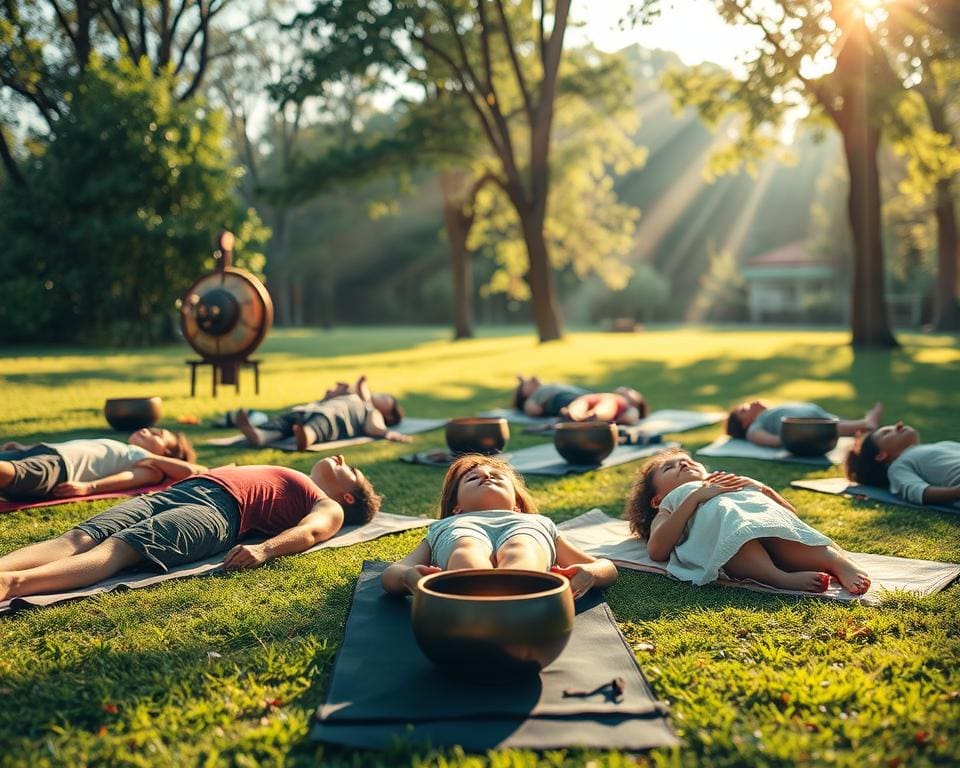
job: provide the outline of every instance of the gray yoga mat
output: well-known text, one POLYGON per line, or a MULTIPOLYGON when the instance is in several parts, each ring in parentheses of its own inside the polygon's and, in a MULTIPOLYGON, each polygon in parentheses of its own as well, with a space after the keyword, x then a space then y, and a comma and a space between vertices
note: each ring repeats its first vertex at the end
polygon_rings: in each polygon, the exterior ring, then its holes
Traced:
MULTIPOLYGON (((446 424, 446 419, 406 417, 392 429, 406 435, 413 435, 439 428, 446 424)), ((341 448, 373 442, 375 438, 363 436, 334 441, 316 443, 305 449, 310 452, 318 452, 334 450, 341 448)), ((206 445, 225 447, 239 445, 248 445, 245 437, 241 434, 235 434, 225 437, 212 439, 205 441, 206 445)), ((268 447, 293 452, 298 451, 294 437, 290 437, 261 447, 268 447)))
POLYGON ((333 669, 325 704, 319 708, 311 737, 315 740, 351 747, 380 749, 400 740, 442 747, 460 746, 471 753, 500 748, 548 749, 580 746, 601 749, 638 750, 678 744, 666 720, 666 708, 656 700, 599 592, 591 592, 577 603, 577 615, 570 641, 560 657, 536 678, 503 682, 453 680, 431 664, 419 651, 410 626, 410 599, 382 593, 379 577, 387 564, 366 562, 357 583, 343 641, 333 669), (620 677, 625 682, 623 700, 615 702, 605 685, 620 677), (592 691, 602 689, 588 697, 563 697, 564 690, 592 691))
MULTIPOLYGON (((221 570, 226 554, 222 552, 210 558, 181 566, 164 573, 155 571, 139 570, 125 572, 93 585, 68 592, 22 597, 0 602, 0 614, 30 606, 43 606, 117 590, 135 589, 190 576, 199 576, 221 570)), ((302 554, 328 548, 342 547, 373 540, 385 535, 428 526, 434 521, 430 519, 385 513, 380 513, 366 525, 345 527, 332 538, 316 545, 302 554)), ((253 538, 244 543, 254 543, 253 538)))
POLYGON ((797 488, 834 495, 841 495, 848 496, 860 501, 871 500, 887 504, 922 510, 930 510, 954 514, 960 514, 960 505, 950 505, 930 504, 918 505, 908 501, 886 489, 854 483, 844 477, 791 481, 790 485, 797 488))
MULTIPOLYGON (((862 596, 853 596, 833 580, 825 593, 811 593, 779 589, 751 580, 717 579, 716 584, 770 593, 860 602, 869 605, 878 603, 885 592, 904 590, 920 595, 928 595, 943 590, 960 576, 960 564, 851 552, 849 557, 866 570, 871 579, 871 588, 862 596)), ((597 508, 557 525, 565 538, 576 547, 596 557, 606 557, 621 567, 675 578, 667 573, 663 563, 652 560, 647 553, 646 543, 630 533, 627 521, 610 517, 597 508)))
POLYGON ((783 448, 760 446, 745 440, 732 438, 724 435, 697 451, 697 455, 711 457, 728 457, 770 461, 777 461, 822 467, 826 468, 843 462, 855 439, 851 437, 840 437, 837 446, 825 456, 808 457, 796 456, 783 448))
MULTIPOLYGON (((619 425, 620 442, 632 444, 649 444, 657 442, 663 435, 688 431, 715 424, 724 420, 728 414, 721 412, 704 412, 684 410, 665 410, 654 411, 635 425, 619 425)), ((525 431, 529 433, 550 436, 555 432, 556 420, 549 420, 548 423, 529 427, 525 431)))
POLYGON ((499 408, 483 411, 477 414, 478 417, 487 418, 504 418, 512 423, 529 426, 549 426, 556 422, 557 418, 553 416, 539 417, 532 417, 518 410, 510 408, 499 408))
MULTIPOLYGON (((668 448, 678 446, 678 443, 661 443, 650 445, 618 445, 611 454, 598 465, 587 465, 571 464, 558 454, 552 442, 498 454, 497 458, 504 460, 519 473, 525 475, 563 476, 600 470, 652 456, 668 448)), ((409 463, 446 468, 451 462, 452 456, 448 451, 437 450, 420 452, 401 457, 401 460, 409 463)))

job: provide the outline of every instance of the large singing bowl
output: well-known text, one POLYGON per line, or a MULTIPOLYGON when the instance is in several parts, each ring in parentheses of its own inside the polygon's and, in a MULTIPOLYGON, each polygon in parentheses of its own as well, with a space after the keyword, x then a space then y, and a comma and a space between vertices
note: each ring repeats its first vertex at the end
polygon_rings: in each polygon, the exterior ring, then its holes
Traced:
POLYGON ((119 398, 106 400, 104 408, 104 415, 110 426, 119 431, 135 431, 144 427, 150 427, 156 424, 160 418, 162 401, 160 397, 151 397, 147 398, 119 398))
POLYGON ((440 572, 422 577, 414 591, 411 619, 416 641, 426 657, 447 673, 460 677, 489 679, 536 675, 558 657, 567 643, 573 627, 574 603, 570 585, 565 577, 547 572, 503 569, 485 569, 440 572))
POLYGON ((606 422, 570 422, 557 424, 554 434, 554 444, 559 454, 570 464, 599 465, 616 447, 619 437, 617 425, 606 422))
POLYGON ((500 418, 457 418, 447 422, 445 430, 446 440, 450 451, 456 454, 469 453, 494 454, 503 450, 509 439, 509 429, 506 419, 500 418))
POLYGON ((784 417, 781 421, 781 440, 784 447, 791 453, 798 456, 821 456, 827 453, 837 445, 838 439, 838 420, 834 418, 802 418, 784 417))

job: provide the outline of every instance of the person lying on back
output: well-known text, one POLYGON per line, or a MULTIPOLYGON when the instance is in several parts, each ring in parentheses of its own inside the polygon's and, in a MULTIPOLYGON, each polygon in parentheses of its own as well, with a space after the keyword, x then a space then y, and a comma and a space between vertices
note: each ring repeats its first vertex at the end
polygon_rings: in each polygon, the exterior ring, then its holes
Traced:
POLYGON ((922 444, 917 430, 900 422, 893 425, 887 425, 860 436, 847 457, 845 467, 848 480, 878 487, 889 487, 890 491, 915 504, 960 504, 960 442, 950 441, 922 444))
POLYGON ((356 393, 333 394, 320 400, 297 406, 272 418, 258 427, 252 426, 245 410, 238 411, 237 425, 252 445, 260 446, 293 436, 299 450, 305 450, 314 444, 364 436, 408 443, 412 438, 389 428, 400 422, 404 412, 393 395, 372 395, 365 376, 358 379, 356 393))
POLYGON ((362 472, 347 465, 340 455, 317 461, 309 476, 286 467, 266 466, 221 467, 179 482, 162 491, 125 500, 58 537, 26 546, 0 558, 0 601, 20 596, 65 591, 91 585, 130 567, 139 566, 162 571, 227 552, 224 565, 227 570, 254 568, 280 556, 299 553, 335 535, 343 526, 367 523, 380 508, 380 498, 362 472), (242 541, 248 534, 268 537, 260 543, 242 541))
POLYGON ((567 418, 574 421, 612 421, 619 424, 633 424, 647 415, 648 407, 642 395, 634 389, 627 387, 619 387, 612 392, 595 392, 573 385, 561 383, 543 384, 537 376, 529 377, 517 375, 518 384, 514 394, 514 407, 529 416, 567 418))
POLYGON ((798 402, 785 403, 777 406, 771 406, 759 399, 734 406, 729 413, 726 428, 727 434, 734 438, 747 440, 758 445, 770 447, 780 447, 782 443, 780 434, 783 418, 803 418, 838 419, 838 435, 843 436, 853 436, 865 429, 876 429, 883 412, 883 405, 878 401, 860 420, 848 420, 842 419, 828 412, 816 403, 798 402))

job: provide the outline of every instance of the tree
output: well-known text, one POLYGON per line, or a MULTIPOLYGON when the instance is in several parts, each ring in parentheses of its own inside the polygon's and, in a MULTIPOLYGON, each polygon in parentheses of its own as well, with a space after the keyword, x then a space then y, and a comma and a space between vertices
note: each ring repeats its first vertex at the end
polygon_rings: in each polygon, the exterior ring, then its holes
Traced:
POLYGON ((907 6, 892 5, 882 28, 895 53, 894 64, 902 81, 910 83, 911 88, 898 108, 895 125, 895 149, 907 158, 907 178, 900 184, 900 191, 915 208, 928 209, 928 201, 932 199, 937 231, 937 279, 934 294, 934 326, 940 331, 960 331, 960 306, 958 302, 958 268, 960 264, 960 246, 953 185, 960 172, 960 146, 951 119, 956 120, 949 107, 960 100, 960 25, 951 25, 947 3, 942 0, 932 0, 926 14, 920 15, 907 6))
POLYGON ((0 114, 0 157, 9 178, 21 187, 25 182, 5 128, 17 123, 16 110, 29 104, 48 131, 69 113, 78 82, 82 82, 94 52, 107 59, 124 58, 136 65, 147 59, 154 75, 173 74, 163 80, 181 102, 191 99, 201 86, 209 63, 229 51, 229 35, 223 36, 226 46, 215 50, 211 44, 215 29, 214 22, 234 0, 5 0, 0 6, 0 92, 11 96, 8 109, 0 114))
MULTIPOLYGON (((265 235, 252 217, 237 210, 232 194, 236 178, 225 141, 225 125, 221 113, 204 109, 202 102, 182 103, 172 96, 171 75, 154 75, 148 61, 107 63, 94 54, 88 59, 84 78, 64 115, 54 125, 42 152, 31 156, 23 171, 26 186, 9 186, 0 193, 0 271, 10 278, 0 282, 0 339, 92 342, 121 339, 129 343, 171 338, 173 303, 200 273, 212 249, 212 234, 228 226, 249 242, 238 244, 238 254, 251 258, 256 252, 248 246, 265 235)), ((263 267, 259 258, 251 266, 263 267)))
POLYGON ((730 23, 753 26, 762 36, 755 52, 743 62, 747 73, 741 78, 705 65, 669 77, 666 83, 680 103, 697 107, 703 117, 714 123, 735 114, 743 117, 739 136, 733 141, 733 156, 744 158, 764 152, 774 144, 773 133, 791 111, 802 105, 830 123, 841 133, 849 179, 848 216, 853 237, 853 273, 851 303, 852 342, 856 346, 896 346, 890 329, 884 290, 884 257, 881 233, 881 200, 877 155, 883 130, 903 89, 858 0, 782 0, 774 4, 753 0, 715 0, 718 12, 730 23), (822 74, 825 62, 832 64, 832 71, 822 74))
POLYGON ((310 88, 330 80, 337 72, 359 74, 378 69, 399 72, 401 83, 425 82, 434 71, 443 75, 434 80, 437 87, 466 101, 498 165, 494 179, 510 200, 521 223, 528 262, 525 279, 530 288, 536 324, 542 342, 562 337, 562 326, 556 302, 553 273, 544 232, 550 183, 549 157, 560 66, 571 0, 506 2, 485 0, 475 3, 458 0, 401 0, 372 10, 364 0, 317 0, 314 9, 300 18, 300 24, 328 43, 319 53, 310 57, 299 88, 310 88), (507 97, 508 84, 517 97, 507 97))

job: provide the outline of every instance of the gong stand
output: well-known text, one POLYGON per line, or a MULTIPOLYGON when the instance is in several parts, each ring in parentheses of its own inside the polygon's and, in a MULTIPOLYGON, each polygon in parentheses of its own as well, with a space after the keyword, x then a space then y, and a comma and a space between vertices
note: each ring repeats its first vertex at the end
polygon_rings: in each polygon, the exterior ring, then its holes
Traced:
POLYGON ((183 297, 181 307, 181 328, 186 341, 201 355, 201 359, 185 361, 191 370, 191 396, 195 396, 197 368, 207 365, 212 367, 212 394, 216 397, 218 384, 235 385, 236 393, 240 391, 240 368, 253 368, 255 391, 259 395, 259 361, 248 357, 264 339, 272 323, 273 305, 266 288, 252 273, 232 266, 234 235, 223 230, 218 237, 218 250, 214 253, 215 269, 195 282, 183 297))

